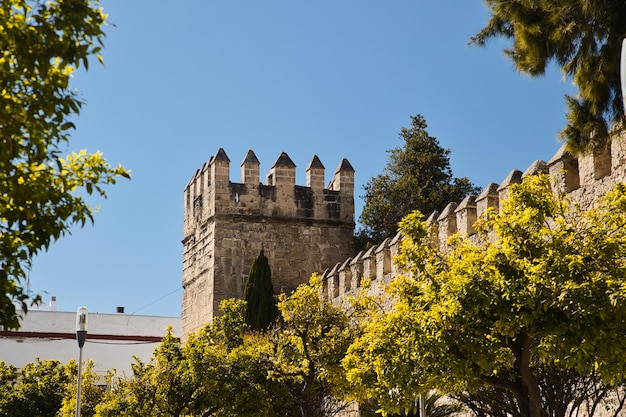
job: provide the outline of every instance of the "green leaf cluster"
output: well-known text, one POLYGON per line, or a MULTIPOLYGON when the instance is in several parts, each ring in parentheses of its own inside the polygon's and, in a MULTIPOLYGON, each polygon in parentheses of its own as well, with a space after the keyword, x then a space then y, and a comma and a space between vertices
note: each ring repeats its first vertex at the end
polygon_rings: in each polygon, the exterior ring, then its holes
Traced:
POLYGON ((28 294, 24 291, 22 280, 33 256, 70 231, 71 226, 75 224, 82 226, 93 219, 93 208, 89 206, 81 195, 95 193, 105 197, 103 185, 115 183, 117 177, 129 177, 129 173, 121 167, 111 167, 100 153, 77 152, 64 157, 75 119, 83 103, 76 92, 70 88, 70 80, 74 71, 82 66, 87 69, 90 57, 95 56, 101 61, 100 53, 106 16, 96 1, 78 0, 48 1, 0 0, 0 150, 0 267, 0 325, 8 329, 20 327, 14 303, 19 303, 25 312, 28 308, 28 294))
POLYGON ((0 361, 0 417, 28 417, 32 416, 55 417, 62 405, 67 385, 70 381, 70 377, 63 366, 58 361, 48 360, 42 361, 38 359, 34 362, 29 363, 20 369, 0 361))
POLYGON ((577 153, 599 148, 608 144, 610 129, 624 124, 624 111, 620 86, 620 54, 622 41, 626 36, 626 5, 623 1, 611 0, 591 1, 557 0, 485 0, 492 15, 487 25, 471 39, 473 43, 484 45, 490 38, 503 37, 512 41, 511 47, 504 50, 519 71, 534 76, 543 75, 551 63, 558 65, 566 77, 572 80, 578 89, 577 97, 566 95, 568 109, 568 123, 560 135, 566 139, 570 151, 577 153))
POLYGON ((133 373, 130 377, 120 377, 112 389, 96 407, 96 417, 128 416, 150 416, 157 415, 175 417, 184 416, 253 417, 290 415, 283 412, 288 406, 286 395, 279 385, 267 377, 267 341, 259 336, 242 337, 246 326, 244 319, 245 301, 232 299, 223 301, 221 307, 224 313, 196 334, 190 334, 184 343, 173 336, 170 330, 147 364, 137 359, 132 367, 133 373))

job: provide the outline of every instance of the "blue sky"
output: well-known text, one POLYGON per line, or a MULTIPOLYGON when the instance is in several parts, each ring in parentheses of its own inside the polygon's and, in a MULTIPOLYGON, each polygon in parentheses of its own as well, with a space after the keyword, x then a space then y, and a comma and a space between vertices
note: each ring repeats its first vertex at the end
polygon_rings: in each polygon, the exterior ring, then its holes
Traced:
POLYGON ((442 147, 451 149, 451 165, 455 177, 466 176, 479 187, 501 182, 512 169, 525 170, 535 159, 549 160, 561 145, 556 136, 565 124, 564 92, 575 92, 556 67, 542 78, 533 79, 517 73, 502 51, 505 41, 493 41, 485 48, 467 45, 469 38, 487 23, 488 11, 481 0, 422 1, 418 0, 289 2, 276 0, 187 0, 179 2, 102 0, 112 26, 107 28, 103 67, 93 61, 88 72, 77 72, 73 84, 85 102, 69 150, 102 151, 110 163, 131 169, 133 178, 108 188, 109 198, 92 201, 100 206, 94 225, 76 229, 35 259, 30 276, 30 290, 43 293, 44 301, 57 296, 59 310, 72 311, 84 304, 92 312, 115 312, 116 306, 125 306, 127 314, 180 315, 181 297, 183 189, 196 170, 222 147, 231 159, 231 181, 239 182, 239 166, 248 149, 253 149, 261 162, 261 178, 284 150, 297 165, 297 184, 305 185, 305 167, 316 154, 326 167, 327 182, 344 156, 356 169, 357 220, 360 213, 363 183, 381 172, 387 161, 387 150, 401 145, 398 130, 410 124, 410 116, 419 113, 427 119, 430 134, 438 138, 442 147))

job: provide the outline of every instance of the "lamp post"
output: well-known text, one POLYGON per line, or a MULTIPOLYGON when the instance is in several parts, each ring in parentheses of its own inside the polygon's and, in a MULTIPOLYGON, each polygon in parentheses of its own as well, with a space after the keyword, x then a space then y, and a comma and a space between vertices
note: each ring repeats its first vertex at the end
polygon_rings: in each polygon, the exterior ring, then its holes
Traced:
POLYGON ((78 368, 77 383, 76 408, 76 417, 80 417, 81 413, 81 396, 82 374, 82 349, 86 340, 88 324, 88 310, 85 306, 78 307, 76 318, 76 335, 79 348, 78 368))
POLYGON ((620 72, 621 90, 623 103, 624 107, 624 111, 626 112, 626 38, 622 40, 621 56, 620 61, 620 72))

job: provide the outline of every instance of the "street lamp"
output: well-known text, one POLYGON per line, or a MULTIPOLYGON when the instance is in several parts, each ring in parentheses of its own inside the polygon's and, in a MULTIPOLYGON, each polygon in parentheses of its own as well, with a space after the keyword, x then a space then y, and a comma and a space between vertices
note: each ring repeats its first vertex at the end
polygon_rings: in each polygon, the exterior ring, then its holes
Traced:
POLYGON ((626 112, 626 38, 622 40, 621 56, 620 61, 620 70, 621 90, 623 103, 624 107, 624 111, 626 112))
POLYGON ((620 73, 619 71, 621 86, 622 84, 622 101, 624 104, 624 111, 626 111, 626 39, 622 39, 622 51, 620 61, 620 73))
POLYGON ((78 308, 76 318, 76 335, 79 349, 77 385, 76 406, 76 417, 80 417, 81 413, 81 396, 82 374, 82 349, 86 340, 88 324, 88 311, 87 307, 82 306, 78 308))

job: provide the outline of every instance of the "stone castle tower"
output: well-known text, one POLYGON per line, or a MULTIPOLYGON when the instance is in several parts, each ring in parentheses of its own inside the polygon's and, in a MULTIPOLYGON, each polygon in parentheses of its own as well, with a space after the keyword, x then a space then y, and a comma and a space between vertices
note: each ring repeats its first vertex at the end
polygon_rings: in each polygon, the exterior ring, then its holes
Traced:
POLYGON ((295 185, 296 166, 284 151, 270 169, 265 186, 259 179, 259 161, 252 150, 248 152, 241 165, 241 183, 230 182, 230 160, 221 148, 193 176, 184 191, 183 273, 182 334, 196 331, 218 314, 219 301, 234 297, 242 297, 246 279, 253 260, 263 250, 269 260, 275 292, 289 292, 302 283, 307 282, 313 272, 322 272, 351 255, 354 229, 354 169, 346 159, 342 160, 328 186, 324 187, 324 167, 318 157, 314 156, 306 170, 306 186, 295 185))

